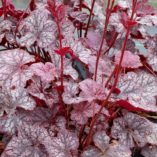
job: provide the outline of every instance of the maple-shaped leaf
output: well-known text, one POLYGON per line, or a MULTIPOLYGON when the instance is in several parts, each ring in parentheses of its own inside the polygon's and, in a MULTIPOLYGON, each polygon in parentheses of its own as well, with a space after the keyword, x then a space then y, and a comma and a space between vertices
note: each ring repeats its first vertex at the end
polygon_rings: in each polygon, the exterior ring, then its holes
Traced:
POLYGON ((108 136, 107 135, 105 131, 99 131, 95 133, 93 137, 94 144, 103 152, 103 151, 107 151, 105 150, 107 149, 109 145, 110 137, 108 136))
POLYGON ((21 37, 19 43, 20 41, 21 46, 25 46, 28 47, 34 44, 34 42, 37 42, 37 44, 40 48, 44 48, 47 47, 53 43, 55 39, 55 33, 57 26, 56 28, 55 22, 49 19, 48 18, 48 13, 46 10, 42 9, 38 9, 34 11, 33 11, 30 16, 29 16, 25 19, 22 22, 19 29, 21 33, 21 37))
POLYGON ((16 90, 12 90, 2 89, 1 87, 0 92, 0 111, 1 115, 3 115, 5 111, 9 115, 14 113, 16 108, 22 108, 26 110, 32 110, 34 109, 36 105, 34 101, 28 94, 25 89, 20 88, 15 91, 16 90))
POLYGON ((141 154, 145 157, 157 157, 157 146, 146 146, 142 148, 141 154))
POLYGON ((78 138, 76 134, 67 130, 62 130, 58 133, 57 137, 52 138, 51 145, 50 143, 49 149, 51 156, 52 157, 72 157, 77 153, 78 145, 79 147, 79 142, 78 138))
POLYGON ((120 143, 127 146, 133 148, 131 147, 137 146, 142 147, 146 145, 148 143, 155 143, 157 137, 156 136, 157 130, 155 129, 154 128, 154 124, 145 118, 135 114, 131 113, 126 113, 122 118, 118 118, 114 120, 112 129, 111 134, 112 132, 112 137, 116 139, 119 139, 120 143))
POLYGON ((34 57, 28 54, 26 51, 18 49, 15 49, 11 50, 1 51, 0 56, 0 84, 4 86, 4 85, 9 88, 10 87, 15 87, 13 88, 20 87, 24 87, 26 83, 26 81, 30 79, 32 76, 33 75, 32 72, 26 64, 34 61, 34 57))
POLYGON ((155 96, 157 96, 157 78, 156 78, 150 74, 144 71, 139 71, 137 72, 129 72, 120 78, 117 86, 118 88, 121 92, 118 96, 118 100, 119 99, 127 100, 129 103, 135 107, 143 109, 143 110, 155 112, 157 111, 156 101, 155 96))
MULTIPOLYGON (((79 124, 83 124, 82 125, 87 123, 88 119, 88 118, 92 117, 97 113, 98 113, 101 107, 101 106, 93 102, 92 103, 82 102, 83 103, 75 104, 73 105, 74 109, 74 110, 71 111, 71 119, 75 121, 79 124)), ((108 115, 107 109, 106 111, 104 108, 102 112, 106 115, 108 115)))
POLYGON ((41 62, 39 63, 35 63, 30 66, 30 67, 33 71, 36 76, 40 76, 40 77, 43 82, 47 82, 47 83, 52 81, 54 80, 56 76, 56 72, 54 64, 50 63, 51 62, 46 62, 45 64, 41 62))
POLYGON ((24 124, 23 125, 23 126, 19 128, 17 136, 13 136, 9 143, 8 142, 7 146, 1 156, 2 157, 40 157, 46 157, 51 156, 48 151, 47 148, 51 139, 48 134, 48 132, 44 128, 40 126, 40 127, 24 124))
MULTIPOLYGON (((141 66, 142 66, 140 59, 140 57, 138 55, 134 54, 133 53, 129 51, 125 51, 124 54, 121 66, 125 68, 137 68, 141 66)), ((115 63, 118 65, 120 61, 121 55, 121 51, 119 51, 115 56, 115 63)))
POLYGON ((101 85, 94 81, 90 79, 85 79, 85 80, 79 83, 79 87, 82 91, 81 90, 80 97, 82 98, 86 101, 90 102, 94 100, 104 100, 106 98, 108 91, 107 89, 101 86, 101 85))

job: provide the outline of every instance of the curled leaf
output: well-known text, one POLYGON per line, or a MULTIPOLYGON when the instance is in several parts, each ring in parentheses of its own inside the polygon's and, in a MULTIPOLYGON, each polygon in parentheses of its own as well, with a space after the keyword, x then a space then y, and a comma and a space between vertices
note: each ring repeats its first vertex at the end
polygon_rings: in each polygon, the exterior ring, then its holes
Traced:
POLYGON ((47 62, 44 64, 40 62, 41 63, 36 63, 32 64, 30 68, 31 68, 36 76, 40 76, 42 81, 44 82, 48 82, 46 83, 53 81, 55 79, 56 73, 55 67, 54 64, 53 64, 49 62, 47 62))
POLYGON ((104 100, 106 98, 107 94, 107 89, 106 89, 94 81, 90 79, 87 79, 79 83, 79 86, 82 91, 81 90, 80 97, 84 99, 84 101, 86 101, 90 102, 94 100, 104 100))

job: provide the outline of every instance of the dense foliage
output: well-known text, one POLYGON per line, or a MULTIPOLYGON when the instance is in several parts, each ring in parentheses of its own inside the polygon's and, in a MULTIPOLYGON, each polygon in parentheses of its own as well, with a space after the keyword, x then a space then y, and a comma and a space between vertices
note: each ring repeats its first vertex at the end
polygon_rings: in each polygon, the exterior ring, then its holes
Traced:
POLYGON ((134 157, 137 151, 142 157, 157 157, 157 124, 154 122, 157 117, 157 49, 157 35, 149 32, 150 27, 157 26, 157 16, 153 7, 148 4, 147 0, 120 0, 116 2, 113 0, 108 0, 106 6, 104 0, 30 0, 28 7, 24 10, 19 10, 15 8, 11 0, 2 0, 2 6, 0 9, 0 112, 0 131, 2 138, 0 146, 3 147, 1 157, 134 157), (137 42, 144 46, 147 53, 143 53, 141 49, 138 47, 137 42))

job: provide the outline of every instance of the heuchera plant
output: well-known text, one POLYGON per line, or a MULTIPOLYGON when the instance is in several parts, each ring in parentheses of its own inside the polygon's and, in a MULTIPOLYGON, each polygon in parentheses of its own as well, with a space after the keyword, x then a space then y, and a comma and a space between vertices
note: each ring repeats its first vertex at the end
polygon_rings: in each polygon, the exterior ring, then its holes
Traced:
POLYGON ((149 5, 147 0, 121 0, 117 1, 111 0, 106 1, 102 0, 31 0, 25 10, 17 10, 11 0, 1 0, 2 7, 0 9, 0 126, 1 140, 0 145, 1 153, 1 157, 135 157, 137 152, 144 157, 157 157, 157 124, 154 123, 157 116, 157 35, 149 33, 149 29, 157 25, 157 16, 153 7, 149 5), (144 46, 147 53, 138 47, 137 42, 144 46))

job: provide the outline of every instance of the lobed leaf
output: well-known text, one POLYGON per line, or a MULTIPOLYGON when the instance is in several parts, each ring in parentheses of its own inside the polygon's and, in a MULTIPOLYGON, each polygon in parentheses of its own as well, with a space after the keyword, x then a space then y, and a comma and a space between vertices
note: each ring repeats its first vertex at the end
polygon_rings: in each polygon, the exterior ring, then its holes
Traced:
POLYGON ((121 77, 119 81, 117 86, 118 88, 121 92, 118 96, 118 99, 121 99, 126 100, 135 107, 140 108, 146 111, 150 111, 155 112, 157 111, 156 101, 155 96, 157 96, 157 80, 155 77, 148 73, 143 71, 142 71, 135 72, 129 72, 121 77))
POLYGON ((26 81, 30 79, 32 76, 33 75, 32 72, 26 64, 27 64, 34 61, 34 57, 28 54, 26 51, 18 49, 15 49, 11 50, 1 51, 0 56, 0 85, 4 86, 8 88, 12 87, 16 88, 19 87, 23 87, 26 85, 26 81))

